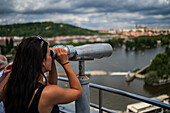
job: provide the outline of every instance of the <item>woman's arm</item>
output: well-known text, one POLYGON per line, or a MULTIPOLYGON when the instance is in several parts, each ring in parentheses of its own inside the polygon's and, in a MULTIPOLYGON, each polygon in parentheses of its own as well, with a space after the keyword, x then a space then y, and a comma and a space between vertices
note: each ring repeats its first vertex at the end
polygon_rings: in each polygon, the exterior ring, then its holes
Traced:
POLYGON ((51 84, 57 84, 57 77, 58 77, 56 68, 55 63, 53 58, 52 60, 52 67, 50 72, 49 70, 48 83, 51 84))
POLYGON ((68 63, 68 57, 67 53, 64 49, 60 48, 56 48, 55 50, 57 55, 57 60, 63 67, 66 73, 69 80, 70 88, 66 89, 60 87, 56 85, 48 85, 43 91, 43 95, 41 96, 45 98, 45 103, 48 105, 52 105, 50 106, 57 104, 62 104, 71 102, 77 99, 82 95, 83 91, 81 87, 81 85, 76 75, 71 67, 72 66, 68 63), (65 64, 66 63, 68 64, 65 64), (64 64, 66 65, 63 65, 64 64))
POLYGON ((76 75, 73 71, 70 65, 71 64, 67 64, 62 68, 64 68, 67 74, 69 80, 70 88, 65 89, 59 86, 55 85, 48 85, 43 91, 42 98, 45 98, 45 102, 44 100, 43 102, 50 106, 52 106, 56 104, 64 104, 74 101, 80 97, 82 95, 83 91, 81 87, 81 85, 76 75))
POLYGON ((4 88, 4 87, 6 84, 10 75, 12 68, 12 64, 10 64, 6 66, 2 75, 0 78, 0 100, 1 102, 3 98, 4 88))
POLYGON ((69 63, 63 66, 63 67, 66 73, 69 80, 69 84, 72 89, 75 89, 79 91, 81 95, 82 91, 83 93, 81 85, 77 77, 72 68, 70 64, 69 63))
POLYGON ((9 78, 10 74, 11 73, 7 73, 6 76, 3 81, 0 82, 0 101, 4 100, 3 99, 3 95, 5 90, 4 87, 6 84, 9 78))
POLYGON ((69 80, 70 87, 73 89, 76 89, 80 91, 82 90, 81 87, 81 85, 78 79, 71 66, 68 60, 68 55, 65 49, 61 48, 56 48, 58 49, 55 49, 57 56, 57 60, 63 67, 66 73, 69 80))

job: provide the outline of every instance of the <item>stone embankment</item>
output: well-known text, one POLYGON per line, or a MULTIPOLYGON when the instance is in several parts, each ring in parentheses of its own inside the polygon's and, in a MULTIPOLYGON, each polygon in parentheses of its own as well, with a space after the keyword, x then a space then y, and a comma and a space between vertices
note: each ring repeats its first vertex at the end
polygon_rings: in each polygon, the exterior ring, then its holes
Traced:
POLYGON ((158 83, 154 83, 153 86, 163 85, 166 84, 170 84, 170 78, 166 79, 160 79, 158 83))

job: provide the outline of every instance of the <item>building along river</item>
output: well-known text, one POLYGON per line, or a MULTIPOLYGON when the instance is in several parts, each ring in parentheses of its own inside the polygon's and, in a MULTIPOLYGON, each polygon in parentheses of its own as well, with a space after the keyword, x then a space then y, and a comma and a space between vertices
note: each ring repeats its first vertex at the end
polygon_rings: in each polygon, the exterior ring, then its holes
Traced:
MULTIPOLYGON (((120 48, 117 48, 113 50, 112 56, 108 57, 109 58, 96 59, 93 61, 86 61, 85 64, 85 69, 86 71, 91 70, 89 71, 97 70, 101 70, 109 73, 110 72, 126 72, 130 71, 135 68, 141 68, 149 64, 154 57, 159 53, 163 53, 164 51, 164 47, 160 47, 152 49, 147 49, 143 51, 125 51, 124 47, 120 48)), ((158 86, 154 87, 145 85, 143 80, 141 79, 135 79, 131 82, 126 82, 125 76, 115 75, 114 76, 108 75, 100 75, 96 76, 91 76, 90 78, 90 82, 118 89, 136 94, 147 97, 153 97, 158 96, 162 94, 168 94, 170 97, 170 84, 161 86, 158 86)), ((138 101, 127 97, 125 97, 120 95, 103 92, 103 106, 110 109, 121 110, 125 110, 127 105, 133 103, 138 101)), ((90 101, 93 103, 98 104, 98 97, 99 99, 98 93, 99 91, 91 88, 90 91, 90 101)), ((75 72, 78 73, 78 61, 72 61, 71 64, 75 72)), ((64 71, 58 63, 57 65, 58 69, 57 69, 59 73, 64 73, 64 71)), ((63 86, 69 83, 66 83, 58 82, 63 86)))

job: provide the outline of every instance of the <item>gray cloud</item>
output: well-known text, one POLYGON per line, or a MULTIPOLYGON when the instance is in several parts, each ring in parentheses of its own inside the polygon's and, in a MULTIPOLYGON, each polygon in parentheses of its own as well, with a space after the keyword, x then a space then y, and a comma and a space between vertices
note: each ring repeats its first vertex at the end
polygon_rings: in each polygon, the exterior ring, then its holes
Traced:
POLYGON ((7 12, 7 14, 12 13, 14 12, 13 7, 13 0, 0 0, 0 15, 6 14, 7 12))
POLYGON ((166 24, 165 28, 166 27, 170 27, 170 0, 50 0, 46 1, 42 0, 0 0, 0 24, 6 24, 20 22, 43 21, 48 21, 61 22, 81 26, 83 27, 96 29, 103 28, 103 29, 129 27, 134 27, 135 24, 139 24, 150 25, 150 27, 155 26, 155 24, 160 25, 166 24))

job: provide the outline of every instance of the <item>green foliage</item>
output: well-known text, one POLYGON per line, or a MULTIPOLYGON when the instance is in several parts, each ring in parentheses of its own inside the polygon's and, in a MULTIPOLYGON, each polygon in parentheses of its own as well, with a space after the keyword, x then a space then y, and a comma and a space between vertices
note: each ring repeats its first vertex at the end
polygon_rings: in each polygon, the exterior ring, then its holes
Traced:
POLYGON ((161 35, 159 36, 141 36, 137 38, 131 38, 130 40, 126 41, 125 46, 126 44, 126 47, 131 49, 132 48, 138 49, 151 48, 156 47, 158 39, 159 40, 160 40, 162 45, 169 45, 170 43, 170 35, 166 35, 166 36, 161 35))
POLYGON ((170 56, 170 47, 167 46, 165 49, 165 53, 169 58, 170 56))
POLYGON ((168 37, 164 37, 163 39, 162 37, 162 41, 163 45, 168 44, 169 44, 169 40, 168 37))
POLYGON ((14 48, 12 48, 9 53, 13 55, 16 53, 16 49, 14 48))
POLYGON ((131 49, 135 46, 135 43, 132 41, 126 41, 125 46, 126 44, 126 50, 128 50, 128 48, 131 49))
MULTIPOLYGON (((118 47, 118 46, 122 46, 123 44, 124 39, 120 39, 120 38, 113 38, 108 40, 108 41, 105 42, 104 43, 109 43, 112 47, 118 47)), ((102 42, 103 43, 103 42, 102 42)))
POLYGON ((160 58, 161 59, 163 64, 167 65, 169 60, 168 56, 167 55, 163 53, 164 54, 159 54, 155 57, 158 58, 160 58))
POLYGON ((9 43, 8 39, 6 39, 6 45, 4 46, 0 45, 1 53, 2 54, 6 55, 7 54, 11 51, 12 48, 14 48, 14 43, 12 38, 11 38, 9 43))
POLYGON ((9 51, 9 43, 7 38, 6 41, 6 48, 7 50, 5 51, 9 51))
POLYGON ((7 47, 3 46, 0 46, 1 50, 1 54, 6 54, 7 52, 7 47))
POLYGON ((111 39, 108 40, 109 45, 110 43, 112 47, 113 47, 117 46, 118 42, 119 41, 115 38, 111 39))
POLYGON ((147 72, 148 74, 150 71, 154 71, 157 72, 158 76, 161 78, 168 78, 170 74, 170 56, 168 56, 168 52, 170 51, 170 48, 168 47, 165 48, 165 53, 159 54, 154 58, 150 66, 148 67, 147 72))
POLYGON ((1 30, 0 31, 0 36, 21 36, 26 37, 35 35, 39 35, 45 37, 50 37, 61 36, 65 36, 70 35, 68 36, 77 35, 104 35, 104 33, 100 33, 97 31, 96 31, 85 29, 78 27, 72 25, 59 23, 47 22, 37 22, 35 23, 30 23, 20 24, 4 25, 0 25, 1 30))
POLYGON ((157 57, 152 61, 152 62, 150 66, 147 70, 147 72, 152 71, 156 71, 158 74, 158 76, 162 76, 163 73, 164 75, 164 65, 161 58, 157 57))
POLYGON ((158 83, 159 82, 159 78, 156 71, 151 71, 147 74, 146 75, 144 79, 144 82, 147 84, 152 85, 154 83, 158 83))
POLYGON ((12 38, 10 39, 9 48, 13 48, 14 47, 14 43, 12 38))
POLYGON ((124 39, 120 38, 118 38, 118 43, 121 45, 125 44, 124 43, 124 39))

